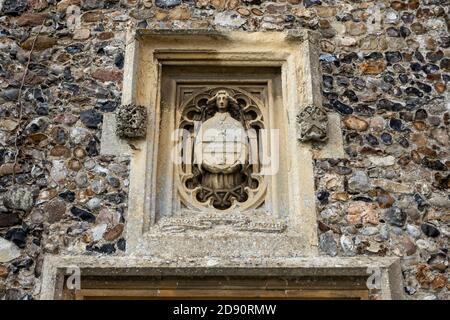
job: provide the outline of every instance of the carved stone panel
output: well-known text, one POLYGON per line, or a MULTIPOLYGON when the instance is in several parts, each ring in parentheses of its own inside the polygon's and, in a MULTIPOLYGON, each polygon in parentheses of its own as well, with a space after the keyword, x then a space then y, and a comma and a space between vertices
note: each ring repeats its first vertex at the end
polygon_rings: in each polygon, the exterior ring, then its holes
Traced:
POLYGON ((301 142, 313 141, 317 141, 322 142, 327 140, 328 138, 327 134, 328 130, 328 120, 326 112, 323 108, 316 106, 312 105, 308 105, 301 110, 297 116, 298 138, 301 142))
POLYGON ((116 133, 119 137, 124 138, 140 138, 145 137, 146 133, 146 125, 147 113, 145 107, 139 106, 132 104, 127 105, 121 105, 116 111, 116 133))
POLYGON ((266 187, 263 177, 260 173, 259 153, 257 137, 264 126, 264 118, 261 111, 261 102, 244 90, 236 87, 207 87, 197 91, 186 100, 181 102, 178 128, 184 137, 182 147, 179 151, 182 160, 178 167, 179 180, 178 191, 185 206, 191 209, 206 209, 235 211, 258 207, 264 199, 266 187))

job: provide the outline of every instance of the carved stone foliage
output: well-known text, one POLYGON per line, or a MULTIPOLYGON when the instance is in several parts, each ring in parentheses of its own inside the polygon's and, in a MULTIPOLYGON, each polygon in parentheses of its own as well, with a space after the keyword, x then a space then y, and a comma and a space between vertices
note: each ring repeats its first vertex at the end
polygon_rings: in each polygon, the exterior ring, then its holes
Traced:
POLYGON ((208 88, 199 91, 181 105, 179 127, 183 133, 184 137, 183 149, 179 151, 183 161, 178 167, 180 181, 179 192, 184 205, 188 208, 204 211, 219 210, 243 210, 251 208, 255 208, 263 202, 266 189, 264 179, 260 173, 260 163, 258 157, 258 135, 264 127, 264 118, 256 98, 252 98, 250 94, 241 89, 229 87, 225 88, 208 88))
POLYGON ((133 104, 127 105, 121 105, 116 111, 116 133, 119 137, 124 138, 140 138, 145 137, 146 133, 146 123, 147 115, 146 108, 142 106, 137 106, 133 104))
POLYGON ((309 105, 304 107, 297 116, 298 139, 303 142, 312 141, 321 142, 326 141, 328 137, 327 134, 328 120, 326 112, 323 108, 313 105, 309 105))

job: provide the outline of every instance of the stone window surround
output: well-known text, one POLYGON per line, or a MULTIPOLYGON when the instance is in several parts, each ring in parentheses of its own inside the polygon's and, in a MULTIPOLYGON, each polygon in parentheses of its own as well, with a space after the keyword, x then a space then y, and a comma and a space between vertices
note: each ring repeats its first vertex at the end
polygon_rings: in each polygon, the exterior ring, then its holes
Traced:
MULTIPOLYGON (((106 115, 104 119, 101 147, 102 154, 122 155, 126 154, 131 155, 129 196, 126 233, 127 253, 144 252, 161 252, 159 248, 174 248, 173 253, 184 252, 190 248, 197 248, 197 254, 211 245, 212 241, 197 239, 192 242, 187 238, 156 236, 152 235, 152 221, 155 214, 153 205, 156 187, 154 174, 157 163, 153 149, 158 147, 158 127, 157 120, 160 108, 160 85, 164 65, 190 66, 195 65, 213 65, 277 67, 281 69, 282 95, 284 109, 287 113, 288 123, 287 138, 290 150, 296 150, 284 156, 280 155, 282 161, 290 164, 288 187, 290 207, 288 215, 289 222, 287 232, 281 237, 270 234, 238 237, 227 242, 230 251, 239 246, 243 248, 257 244, 256 255, 264 251, 266 247, 273 247, 281 255, 317 255, 318 248, 313 169, 313 158, 345 158, 342 140, 339 114, 329 113, 328 141, 319 148, 312 148, 311 144, 298 141, 295 120, 302 107, 308 105, 321 106, 322 98, 317 34, 309 31, 281 33, 277 32, 257 32, 253 33, 239 32, 220 33, 213 31, 165 31, 137 30, 134 36, 128 35, 126 49, 122 105, 133 104, 146 106, 148 115, 146 139, 132 140, 133 150, 128 145, 129 141, 118 138, 114 132, 115 126, 113 115, 106 115), (142 179, 143 171, 148 177, 142 179)), ((218 245, 211 251, 219 254, 226 250, 218 245)))
MULTIPOLYGON (((101 154, 113 155, 130 155, 130 179, 126 237, 127 242, 126 257, 50 256, 45 258, 41 298, 48 299, 58 298, 61 288, 61 275, 66 267, 72 265, 79 266, 83 272, 91 272, 99 275, 109 273, 112 268, 115 274, 128 274, 131 269, 141 273, 141 268, 148 274, 170 273, 176 270, 179 275, 188 275, 199 272, 203 274, 249 274, 258 275, 262 266, 274 274, 285 271, 292 275, 299 275, 310 272, 321 274, 318 270, 324 270, 324 275, 341 275, 367 272, 367 267, 380 266, 383 277, 382 298, 400 298, 401 286, 401 276, 397 258, 372 258, 364 257, 342 258, 319 257, 313 171, 313 159, 328 158, 345 158, 339 115, 334 113, 328 113, 328 141, 319 148, 314 148, 308 143, 296 142, 296 158, 291 159, 295 163, 302 163, 301 167, 296 165, 298 175, 304 177, 301 188, 296 187, 295 194, 303 201, 298 201, 300 216, 298 223, 299 229, 304 237, 301 255, 305 257, 280 259, 264 258, 257 268, 250 265, 243 266, 239 263, 233 263, 219 258, 212 264, 210 259, 190 258, 189 262, 182 260, 169 265, 155 257, 148 257, 149 248, 142 239, 149 227, 145 216, 148 211, 145 205, 149 192, 141 192, 147 188, 141 173, 147 169, 147 148, 154 137, 147 132, 147 139, 132 141, 134 148, 130 147, 128 142, 117 137, 115 133, 115 119, 113 114, 106 114, 104 118, 101 145, 101 154), (214 265, 213 271, 208 269, 214 265)), ((276 32, 262 32, 252 33, 240 32, 220 33, 208 31, 161 31, 138 30, 127 32, 122 104, 137 104, 146 106, 149 114, 148 128, 152 128, 151 120, 155 110, 151 107, 158 103, 158 86, 153 85, 160 79, 161 62, 165 59, 182 61, 187 58, 205 60, 213 58, 238 64, 251 65, 277 66, 281 67, 283 83, 283 97, 288 105, 293 106, 288 117, 294 119, 300 106, 311 105, 321 106, 321 78, 319 66, 318 39, 317 35, 310 31, 280 33, 276 32), (171 38, 173 47, 187 42, 194 44, 190 50, 160 50, 158 59, 142 52, 144 47, 159 46, 158 39, 167 44, 167 37, 171 38), (233 54, 217 54, 213 49, 215 38, 230 42, 234 49, 233 54), (144 74, 147 86, 141 85, 144 74), (145 74, 144 68, 149 68, 153 71, 145 74), (205 43, 204 48, 199 48, 199 43, 205 43)))

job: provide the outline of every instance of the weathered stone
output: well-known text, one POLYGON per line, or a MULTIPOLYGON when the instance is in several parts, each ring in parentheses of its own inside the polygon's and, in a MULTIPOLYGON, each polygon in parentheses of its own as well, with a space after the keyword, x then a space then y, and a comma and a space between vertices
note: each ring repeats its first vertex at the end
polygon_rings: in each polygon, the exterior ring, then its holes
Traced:
POLYGON ((11 242, 4 239, 4 238, 0 237, 0 263, 3 263, 8 262, 17 258, 21 255, 20 251, 15 244, 11 242))
POLYGON ((93 23, 98 22, 104 19, 104 14, 100 11, 88 11, 90 12, 85 12, 81 17, 82 22, 89 23, 93 23))
POLYGON ((324 141, 328 139, 327 132, 328 134, 328 122, 327 115, 324 109, 320 107, 310 105, 303 108, 297 116, 298 139, 303 142, 310 141, 324 141))
POLYGON ((389 193, 382 189, 378 188, 377 191, 377 202, 379 207, 382 208, 390 208, 393 204, 395 201, 395 200, 389 193))
POLYGON ((371 75, 375 75, 379 74, 384 71, 386 67, 386 63, 384 61, 380 60, 371 60, 363 62, 359 65, 360 69, 363 74, 371 75))
POLYGON ((72 207, 70 211, 71 211, 72 215, 73 215, 78 218, 79 218, 84 221, 91 222, 91 223, 95 222, 95 216, 91 213, 85 210, 81 209, 77 207, 72 207))
POLYGON ((80 119, 86 127, 91 128, 96 128, 102 123, 103 119, 103 115, 94 109, 89 109, 91 110, 87 110, 80 113, 80 119))
POLYGON ((72 5, 78 6, 82 6, 81 5, 82 0, 63 0, 59 2, 58 1, 57 7, 57 11, 60 12, 66 12, 67 8, 72 5))
POLYGON ((155 0, 155 5, 161 8, 162 8, 166 9, 175 7, 181 4, 182 1, 180 0, 155 0))
POLYGON ((350 205, 347 211, 347 220, 350 224, 354 224, 369 223, 375 225, 379 224, 378 218, 378 214, 376 210, 376 206, 372 203, 368 203, 360 201, 358 201, 350 204, 350 205))
POLYGON ((387 166, 391 166, 395 164, 395 157, 391 156, 378 157, 376 156, 368 156, 369 160, 373 165, 378 166, 383 166, 381 167, 387 166))
POLYGON ((9 229, 4 238, 12 242, 20 248, 24 248, 26 244, 27 234, 27 232, 22 228, 16 227, 18 228, 15 228, 9 229))
POLYGON ((30 211, 34 204, 34 197, 32 192, 29 188, 25 187, 16 187, 8 191, 3 200, 5 206, 10 209, 13 210, 28 212, 30 211))
POLYGON ((44 205, 43 209, 47 216, 47 221, 52 224, 59 221, 64 217, 66 209, 66 205, 64 201, 59 199, 55 199, 53 200, 48 202, 44 205))
POLYGON ((20 26, 36 26, 40 25, 48 18, 48 14, 46 13, 28 13, 21 15, 17 20, 17 24, 20 26))
POLYGON ((214 24, 221 27, 230 28, 238 28, 245 24, 247 20, 239 15, 232 11, 225 11, 216 14, 214 20, 214 24))
POLYGON ((8 163, 7 163, 0 166, 0 177, 2 177, 8 175, 12 175, 13 173, 18 174, 23 172, 22 167, 20 164, 8 163))
POLYGON ((113 241, 120 237, 124 229, 124 225, 122 224, 117 224, 117 225, 111 228, 107 229, 103 236, 103 238, 107 241, 113 241))
POLYGON ((350 255, 351 256, 355 255, 357 248, 351 236, 342 235, 340 239, 340 243, 341 247, 346 255, 350 255))
POLYGON ((93 78, 99 80, 103 82, 113 81, 117 81, 121 80, 122 76, 122 74, 120 70, 110 69, 97 69, 91 74, 93 78))
POLYGON ((327 255, 332 256, 336 256, 338 252, 337 244, 336 243, 334 239, 333 233, 332 231, 328 231, 326 232, 321 234, 319 238, 319 243, 321 250, 325 252, 327 255))
POLYGON ((58 41, 54 38, 44 35, 40 35, 36 38, 34 35, 30 37, 21 44, 21 47, 26 50, 31 50, 32 47, 35 42, 33 50, 36 51, 41 51, 52 47, 56 45, 58 41))
POLYGON ((359 131, 366 131, 369 125, 368 124, 366 121, 355 116, 347 116, 349 117, 345 117, 343 121, 344 121, 345 126, 349 129, 359 131))
POLYGON ((27 0, 3 0, 0 4, 1 4, 0 9, 0 13, 14 16, 19 15, 24 12, 27 8, 27 0))
POLYGON ((116 114, 116 133, 119 137, 126 138, 140 138, 145 137, 146 133, 146 127, 147 113, 145 107, 133 105, 122 105, 117 109, 116 114))
POLYGON ((0 228, 9 227, 16 225, 21 223, 21 219, 20 219, 18 214, 16 213, 1 213, 0 211, 0 228))
POLYGON ((73 36, 73 40, 85 40, 89 39, 90 35, 90 30, 86 28, 75 29, 73 36))
POLYGON ((440 235, 440 231, 433 225, 430 223, 425 223, 421 225, 421 229, 424 234, 429 237, 437 237, 440 235))
POLYGON ((387 221, 388 222, 392 225, 396 226, 401 227, 405 224, 407 217, 406 213, 404 211, 397 207, 392 207, 385 212, 385 217, 387 221))
POLYGON ((365 172, 363 171, 355 171, 350 177, 348 181, 348 186, 349 192, 357 193, 362 192, 366 192, 371 188, 371 184, 369 178, 365 172))

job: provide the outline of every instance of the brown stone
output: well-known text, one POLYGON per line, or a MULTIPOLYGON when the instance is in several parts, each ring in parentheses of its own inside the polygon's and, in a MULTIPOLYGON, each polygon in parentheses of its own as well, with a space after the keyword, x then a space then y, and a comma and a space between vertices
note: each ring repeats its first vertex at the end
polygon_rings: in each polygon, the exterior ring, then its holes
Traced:
POLYGON ((393 1, 391 4, 391 8, 393 8, 393 9, 398 11, 403 10, 406 8, 406 4, 403 2, 397 1, 393 1))
POLYGON ((439 82, 434 85, 435 89, 438 93, 444 93, 446 90, 446 85, 444 83, 440 82, 439 82))
POLYGON ((42 24, 48 16, 48 13, 26 13, 22 15, 17 19, 17 24, 20 26, 37 26, 42 24))
POLYGON ((14 131, 17 127, 19 123, 15 120, 14 119, 2 118, 4 119, 0 119, 0 129, 8 131, 14 131))
MULTIPOLYGON (((39 51, 47 49, 52 47, 57 44, 57 40, 54 38, 44 35, 39 35, 36 40, 34 47, 34 51, 39 51)), ((31 50, 35 37, 36 36, 31 36, 21 44, 21 47, 26 50, 31 50)))
POLYGON ((58 194, 57 190, 53 189, 45 189, 41 191, 38 197, 38 200, 41 201, 47 201, 51 199, 52 199, 58 195, 58 194))
POLYGON ((417 145, 418 146, 423 146, 427 145, 427 139, 423 133, 413 133, 411 137, 411 142, 417 145))
POLYGON ((348 116, 343 120, 345 125, 348 129, 359 131, 366 131, 369 125, 368 124, 366 121, 355 116, 348 116))
POLYGON ((29 8, 30 8, 37 11, 41 11, 47 8, 48 6, 48 4, 47 0, 29 0, 27 1, 29 8))
POLYGON ((92 75, 92 77, 103 82, 112 81, 117 81, 121 79, 122 77, 122 72, 118 70, 112 69, 96 69, 91 75, 92 75))
POLYGON ((337 8, 332 6, 317 6, 313 8, 315 9, 317 16, 318 16, 322 18, 328 18, 333 17, 335 16, 337 12, 337 8))
POLYGON ((315 11, 301 7, 297 8, 293 8, 292 10, 292 13, 298 17, 306 19, 310 19, 316 16, 316 15, 315 11))
POLYGON ((27 141, 36 144, 38 144, 45 140, 47 140, 49 138, 46 134, 38 132, 39 133, 31 134, 27 137, 27 141))
POLYGON ((103 238, 107 241, 112 241, 118 238, 122 233, 124 229, 124 225, 123 224, 119 224, 109 229, 104 233, 103 238))
POLYGON ((169 19, 174 20, 179 20, 183 21, 184 20, 188 20, 191 16, 191 14, 188 7, 186 6, 178 6, 170 11, 169 15, 169 19))
POLYGON ((102 12, 100 11, 91 11, 84 13, 81 18, 82 22, 91 23, 100 21, 104 19, 104 16, 102 12))
POLYGON ((425 27, 420 23, 418 22, 414 22, 416 23, 411 24, 411 29, 414 33, 419 34, 424 34, 426 31, 425 27))
POLYGON ((58 146, 53 147, 50 151, 50 155, 52 156, 59 157, 63 157, 65 158, 70 157, 70 151, 67 147, 58 145, 58 146))
POLYGON ((413 241, 410 241, 412 240, 408 237, 406 235, 403 239, 402 237, 402 241, 401 241, 405 250, 406 255, 409 256, 413 255, 417 250, 417 248, 413 241))
POLYGON ((379 207, 382 208, 388 208, 392 206, 395 201, 395 199, 386 191, 380 188, 377 188, 377 202, 379 207))
POLYGON ((78 171, 82 168, 82 164, 81 163, 78 159, 73 159, 73 158, 69 160, 68 164, 68 168, 74 171, 78 171))
POLYGON ((0 166, 0 177, 13 174, 13 172, 17 174, 18 173, 22 173, 22 166, 19 164, 14 165, 13 163, 7 163, 0 166))
POLYGON ((413 124, 416 129, 422 131, 427 129, 427 124, 423 121, 414 121, 414 123, 413 124))
POLYGON ((266 13, 272 14, 283 13, 286 9, 287 8, 285 4, 280 4, 282 5, 270 3, 265 7, 266 11, 266 13))
POLYGON ((417 147, 417 152, 418 152, 423 155, 434 158, 438 156, 437 155, 436 151, 427 147, 423 146, 422 146, 418 148, 417 147))
POLYGON ((428 266, 424 264, 422 264, 417 267, 416 278, 421 285, 423 286, 427 286, 431 283, 432 279, 432 274, 428 266))
POLYGON ((446 285, 448 281, 447 276, 443 274, 439 274, 435 276, 431 283, 431 285, 432 289, 437 290, 435 289, 440 289, 446 286, 446 285))
POLYGON ((59 2, 58 1, 57 7, 57 11, 60 12, 66 12, 67 8, 72 5, 81 6, 81 4, 82 0, 63 0, 59 2))
POLYGON ((168 15, 168 12, 167 11, 158 9, 158 10, 155 11, 155 18, 157 21, 161 21, 166 19, 168 15))
POLYGON ((369 223, 375 225, 379 223, 378 217, 378 213, 376 210, 376 206, 372 203, 368 203, 361 201, 357 201, 349 205, 347 212, 347 220, 350 224, 354 224, 369 223))
POLYGON ((420 164, 421 162, 421 157, 419 153, 415 150, 412 150, 411 153, 411 157, 413 161, 417 164, 420 164))
POLYGON ((412 10, 413 10, 417 9, 420 5, 420 1, 418 0, 409 0, 408 3, 408 8, 412 10))
POLYGON ((335 51, 335 44, 334 46, 333 42, 326 40, 322 40, 320 43, 321 50, 325 52, 332 53, 335 51))
POLYGON ((54 200, 47 202, 43 207, 44 212, 47 216, 47 220, 49 223, 53 223, 57 222, 61 220, 65 214, 66 210, 66 206, 65 202, 61 199, 54 199, 54 200))
POLYGON ((436 128, 432 130, 431 129, 431 134, 432 138, 436 140, 440 144, 444 146, 448 146, 449 144, 450 137, 449 136, 446 129, 442 128, 436 128))
POLYGON ((21 223, 21 220, 17 213, 0 213, 0 228, 6 227, 10 227, 18 224, 21 223))
POLYGON ((254 15, 258 16, 262 16, 264 13, 263 11, 257 8, 252 8, 251 11, 254 15))
POLYGON ((9 272, 8 273, 8 268, 6 266, 2 265, 0 265, 0 278, 5 278, 7 277, 9 272))
POLYGON ((342 201, 346 201, 350 198, 348 193, 346 192, 335 192, 337 193, 333 193, 331 197, 333 200, 342 201))
POLYGON ((385 70, 386 66, 386 64, 384 60, 371 60, 363 62, 359 65, 360 69, 363 74, 375 75, 379 74, 385 70))
POLYGON ((239 7, 237 10, 238 13, 242 16, 249 16, 251 14, 250 10, 247 10, 249 9, 243 7, 239 7))
POLYGON ((86 152, 84 148, 80 147, 76 147, 73 152, 73 154, 76 158, 81 159, 82 159, 86 156, 86 152))
POLYGON ((345 24, 347 34, 348 34, 352 36, 356 36, 365 34, 367 31, 367 29, 365 23, 356 23, 352 21, 347 21, 345 24))
POLYGON ((83 28, 79 29, 76 29, 73 34, 73 39, 76 40, 85 40, 89 39, 90 35, 90 30, 87 28, 83 28))
POLYGON ((102 32, 98 34, 97 33, 97 38, 101 40, 106 40, 110 39, 114 37, 114 33, 112 32, 102 32))

